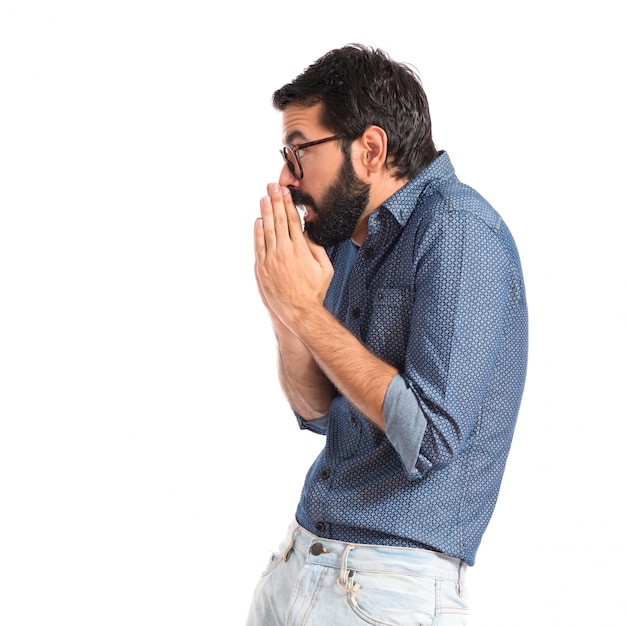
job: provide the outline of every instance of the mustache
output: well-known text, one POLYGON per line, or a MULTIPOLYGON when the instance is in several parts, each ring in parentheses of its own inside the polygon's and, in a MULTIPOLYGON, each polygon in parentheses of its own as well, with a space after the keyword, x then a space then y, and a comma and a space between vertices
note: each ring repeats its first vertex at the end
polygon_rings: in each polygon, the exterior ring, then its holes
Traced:
POLYGON ((306 205, 310 207, 315 207, 315 203, 313 199, 310 195, 299 190, 295 188, 289 187, 292 199, 295 205, 306 205))

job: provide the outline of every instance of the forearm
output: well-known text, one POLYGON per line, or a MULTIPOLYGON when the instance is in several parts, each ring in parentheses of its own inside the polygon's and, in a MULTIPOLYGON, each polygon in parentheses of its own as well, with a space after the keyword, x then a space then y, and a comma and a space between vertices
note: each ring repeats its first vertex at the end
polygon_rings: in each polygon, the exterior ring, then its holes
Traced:
POLYGON ((320 368, 308 349, 290 330, 283 332, 276 332, 278 347, 278 364, 279 382, 292 409, 305 420, 309 421, 322 417, 328 413, 332 399, 337 395, 337 390, 320 368))
POLYGON ((377 358, 350 332, 334 318, 330 312, 321 306, 311 308, 298 316, 297 321, 293 321, 290 326, 292 331, 300 340, 315 360, 320 371, 343 396, 381 430, 385 432, 385 421, 383 412, 385 396, 391 381, 398 372, 396 368, 377 358))

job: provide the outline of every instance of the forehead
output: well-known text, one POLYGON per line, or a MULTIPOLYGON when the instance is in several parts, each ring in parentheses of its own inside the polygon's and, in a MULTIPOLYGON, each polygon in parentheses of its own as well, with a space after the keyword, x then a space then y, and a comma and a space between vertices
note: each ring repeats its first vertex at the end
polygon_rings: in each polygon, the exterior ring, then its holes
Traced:
POLYGON ((283 139, 285 143, 292 143, 309 141, 317 139, 326 129, 321 125, 319 120, 321 109, 321 104, 317 104, 312 106, 307 107, 299 105, 289 105, 282 113, 283 139))

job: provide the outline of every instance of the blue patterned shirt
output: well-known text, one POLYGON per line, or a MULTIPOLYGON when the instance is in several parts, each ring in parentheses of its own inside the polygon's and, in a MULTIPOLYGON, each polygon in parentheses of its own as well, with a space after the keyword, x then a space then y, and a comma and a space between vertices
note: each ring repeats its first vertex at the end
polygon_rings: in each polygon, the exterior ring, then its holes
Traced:
POLYGON ((398 191, 370 216, 368 235, 360 249, 348 240, 328 250, 335 272, 324 305, 377 356, 400 370, 387 389, 384 406, 386 434, 372 424, 340 395, 334 399, 326 416, 308 423, 299 418, 301 427, 326 435, 326 444, 307 474, 296 516, 301 525, 319 536, 356 543, 428 548, 474 564, 476 552, 495 506, 513 434, 524 386, 527 358, 528 324, 524 282, 515 242, 501 217, 476 191, 460 182, 445 151, 429 167, 398 191))

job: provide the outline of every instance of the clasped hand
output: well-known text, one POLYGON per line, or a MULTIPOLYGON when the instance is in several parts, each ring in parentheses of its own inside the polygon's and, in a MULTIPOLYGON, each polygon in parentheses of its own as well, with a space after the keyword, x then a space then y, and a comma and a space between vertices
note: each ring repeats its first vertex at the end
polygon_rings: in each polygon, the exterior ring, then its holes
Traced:
POLYGON ((272 182, 267 188, 268 194, 260 200, 261 217, 256 220, 254 229, 255 251, 255 273, 260 294, 275 326, 281 323, 297 335, 297 326, 305 314, 322 305, 333 274, 333 268, 324 248, 311 241, 303 231, 300 217, 288 189, 272 182))

